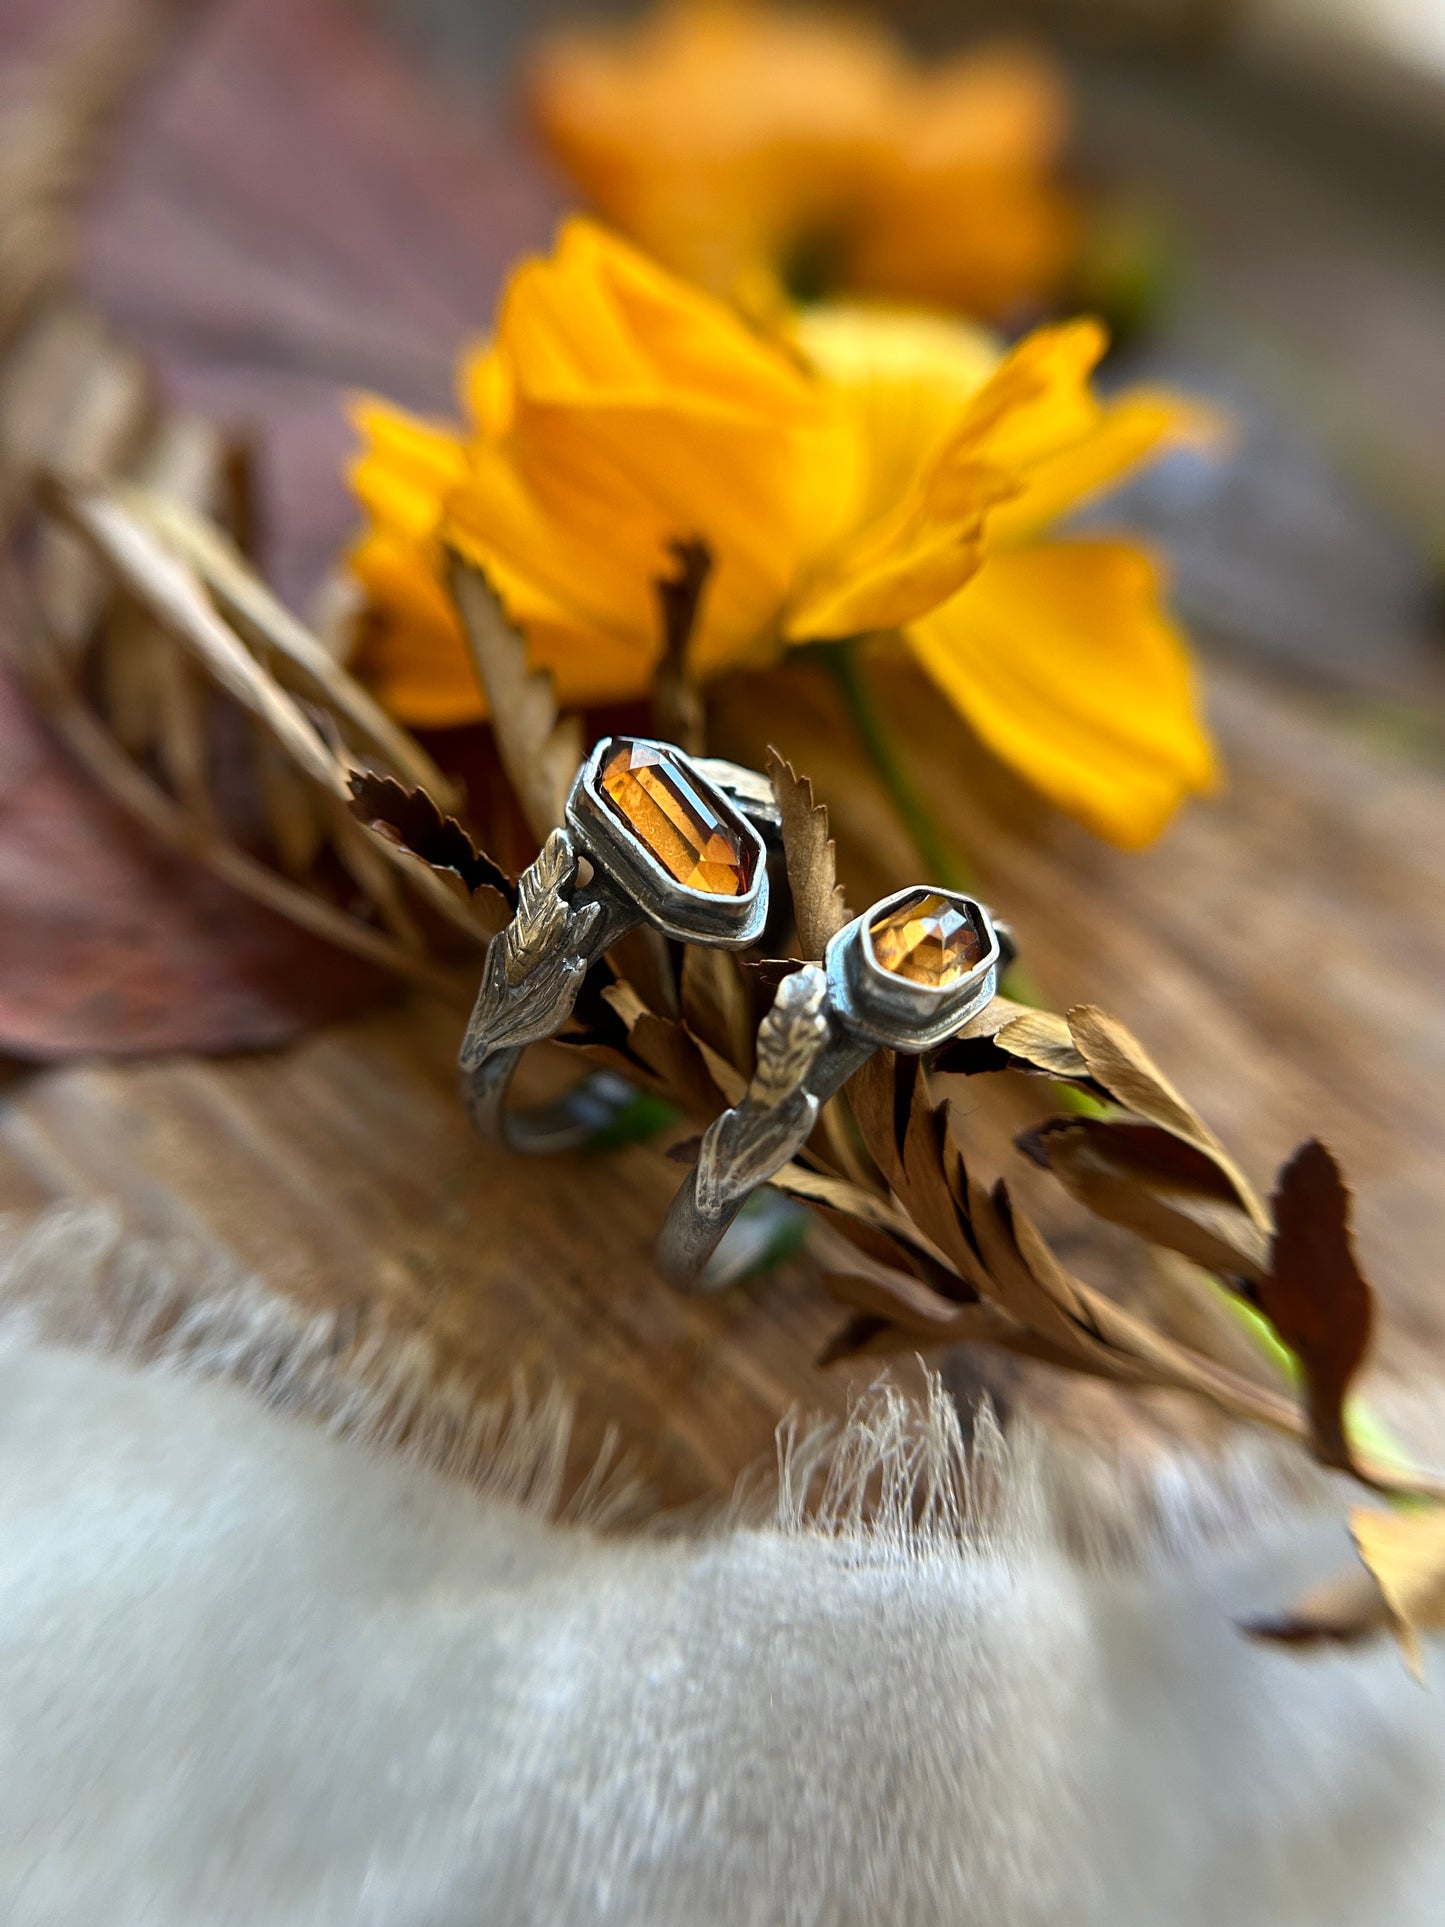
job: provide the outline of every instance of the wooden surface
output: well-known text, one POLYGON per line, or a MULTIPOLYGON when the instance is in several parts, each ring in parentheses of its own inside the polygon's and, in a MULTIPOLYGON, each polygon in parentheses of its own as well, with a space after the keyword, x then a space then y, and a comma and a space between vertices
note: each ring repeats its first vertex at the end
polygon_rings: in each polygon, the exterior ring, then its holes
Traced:
POLYGON ((775 1279, 764 1292, 702 1304, 682 1301, 660 1284, 648 1265, 648 1243, 678 1172, 651 1151, 532 1164, 478 1144, 454 1096, 455 1021, 420 1007, 335 1029, 280 1056, 55 1070, 12 1081, 0 1119, 0 1202, 26 1212, 58 1197, 118 1200, 137 1231, 229 1253, 304 1308, 384 1311, 398 1340, 418 1334, 435 1344, 439 1365, 479 1397, 505 1389, 519 1371, 536 1394, 555 1377, 579 1399, 574 1461, 580 1477, 614 1425, 655 1493, 670 1504, 729 1492, 738 1472, 769 1452, 777 1418, 806 1388, 809 1405, 837 1404, 843 1387, 811 1374, 810 1361, 837 1317, 819 1294, 799 1290, 796 1276, 775 1279))
MULTIPOLYGON (((0 1206, 28 1213, 55 1199, 118 1199, 136 1229, 217 1243, 303 1306, 383 1310, 396 1331, 432 1338, 439 1364, 481 1395, 523 1370, 535 1386, 555 1374, 578 1399, 577 1467, 613 1426, 662 1499, 716 1497, 762 1455, 787 1406, 840 1407, 850 1379, 811 1362, 838 1317, 800 1265, 721 1304, 680 1301, 652 1276, 646 1246, 678 1173, 655 1149, 529 1165, 475 1143, 452 1092, 457 1019, 417 1003, 327 1031, 280 1055, 9 1072, 0 1091, 0 1206)), ((1301 1137, 1319 1131, 1339 1153, 1359 1192, 1361 1249, 1387 1309, 1380 1361, 1389 1377, 1419 1382, 1445 1358, 1440 1252, 1445 1251, 1445 785, 1432 770, 1389 759, 1341 728, 1338 715, 1251 667, 1217 662, 1210 679, 1232 787, 1142 859, 1117 856, 1040 812, 961 742, 928 693, 900 678, 890 699, 931 779, 956 796, 952 828, 995 905, 1016 921, 1035 977, 1056 1005, 1097 999, 1133 1024, 1261 1181, 1301 1137)), ((351 386, 373 384, 416 406, 444 406, 456 339, 484 321, 505 259, 545 236, 551 197, 498 126, 457 91, 441 99, 356 19, 320 1, 225 0, 202 20, 130 143, 98 210, 90 278, 117 322, 150 344, 174 389, 205 409, 251 420, 261 446, 269 558, 284 593, 303 605, 350 518, 338 471, 348 442, 340 405, 351 386)), ((762 719, 745 685, 720 693, 720 743, 755 754, 766 736, 825 779, 856 904, 912 878, 917 864, 866 778, 829 786, 842 726, 827 685, 798 670, 780 728, 762 719)), ((1119 1412, 1096 1392, 1061 1399, 1035 1374, 1024 1388, 1064 1422, 1107 1429, 1119 1412)), ((1010 1154, 972 1086, 960 1091, 966 1129, 989 1170, 1010 1154)), ((1115 1275, 1116 1246, 1074 1226, 1071 1259, 1099 1279, 1115 1275)), ((1415 632, 1382 681, 1431 700, 1415 632)), ((1237 602, 1251 580, 1212 550, 1237 602)), ((1047 1184, 1015 1159, 1007 1168, 1029 1191, 1047 1184)))
MULTIPOLYGON (((556 1376, 579 1403, 574 1462, 579 1475, 613 1426, 642 1474, 666 1503, 719 1497, 770 1449, 774 1425, 791 1405, 838 1410, 859 1374, 813 1363, 838 1316, 801 1263, 719 1303, 679 1300, 651 1272, 647 1246, 678 1172, 656 1148, 533 1164, 476 1143, 453 1094, 456 1017, 416 1004, 321 1034, 280 1056, 59 1069, 13 1076, 0 1111, 0 1205, 29 1212, 56 1198, 118 1199, 136 1229, 222 1247, 303 1307, 383 1311, 398 1336, 419 1332, 478 1397, 497 1392, 520 1367, 535 1388, 556 1376)), ((1445 1356, 1442 1078, 1445 1074, 1445 798, 1436 779, 1392 770, 1263 687, 1231 671, 1217 678, 1218 710, 1234 773, 1229 798, 1190 817, 1171 841, 1144 859, 1114 857, 1066 833, 1053 854, 991 833, 990 895, 1016 920, 1034 970, 1058 1002, 1098 999, 1126 1015, 1261 1180, 1310 1131, 1324 1133, 1358 1186, 1361 1251, 1384 1304, 1379 1382, 1419 1390, 1445 1356)), ((911 861, 861 782, 836 799, 848 881, 858 901, 908 875, 911 861)), ((1099 1444, 1136 1426, 1115 1396, 1034 1373, 1013 1393, 1099 1444)), ((838 724, 823 686, 795 693, 788 750, 805 762, 838 724)), ((1071 1263, 1103 1282, 1117 1281, 1116 1244, 1054 1210, 1071 1263)), ((991 1171, 1007 1154, 974 1086, 962 1086, 963 1130, 991 1171)), ((954 754, 923 701, 912 718, 925 755, 954 754)), ((1014 1156, 1005 1168, 1025 1192, 1045 1197, 1049 1182, 1014 1156)))

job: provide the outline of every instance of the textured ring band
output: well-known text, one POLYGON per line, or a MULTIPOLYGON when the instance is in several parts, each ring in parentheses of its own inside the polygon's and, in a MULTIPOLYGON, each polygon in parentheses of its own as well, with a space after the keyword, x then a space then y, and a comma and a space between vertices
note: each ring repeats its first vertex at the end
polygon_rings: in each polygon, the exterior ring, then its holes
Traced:
POLYGON ((921 1055, 946 1041, 990 1002, 1014 951, 1011 935, 972 897, 916 887, 888 896, 843 929, 830 942, 823 965, 807 964, 785 978, 758 1029, 756 1071, 740 1103, 714 1120, 702 1139, 696 1164, 671 1204, 656 1247, 659 1266, 674 1285, 695 1291, 718 1288, 709 1278, 708 1261, 749 1197, 799 1151, 811 1133, 823 1106, 880 1047, 921 1055))
POLYGON ((581 1143, 597 1126, 596 1109, 583 1099, 539 1111, 514 1113, 505 1102, 512 1075, 527 1046, 555 1035, 568 1020, 590 967, 630 930, 643 921, 682 941, 738 948, 757 940, 768 914, 767 850, 756 824, 773 820, 772 792, 758 774, 714 759, 691 759, 670 743, 616 735, 599 741, 578 772, 566 803, 566 827, 552 832, 536 860, 520 879, 514 920, 492 941, 460 1056, 464 1101, 479 1132, 524 1151, 555 1151, 581 1143))

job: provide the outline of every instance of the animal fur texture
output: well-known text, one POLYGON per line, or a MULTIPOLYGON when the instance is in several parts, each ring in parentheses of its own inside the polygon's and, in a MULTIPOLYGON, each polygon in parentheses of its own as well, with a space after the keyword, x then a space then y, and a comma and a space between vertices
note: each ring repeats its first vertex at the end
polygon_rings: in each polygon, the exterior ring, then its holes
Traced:
POLYGON ((877 1387, 841 1434, 795 1429, 773 1490, 742 1518, 668 1535, 616 1523, 638 1500, 619 1473, 598 1477, 578 1522, 556 1516, 564 1402, 463 1419, 458 1398, 358 1336, 304 1321, 195 1254, 190 1279, 101 1220, 59 1218, 0 1250, 0 1917, 14 1927, 440 1927, 698 1923, 698 1927, 1033 1927, 1195 1927, 1435 1927, 1445 1916, 1445 1719, 1386 1648, 1301 1659, 1242 1639, 1234 1618, 1273 1607, 1345 1556, 1340 1519, 1323 1506, 1112 1564, 1063 1551, 1049 1450, 1038 1438, 1002 1439, 985 1414, 966 1451, 948 1403, 877 1387))

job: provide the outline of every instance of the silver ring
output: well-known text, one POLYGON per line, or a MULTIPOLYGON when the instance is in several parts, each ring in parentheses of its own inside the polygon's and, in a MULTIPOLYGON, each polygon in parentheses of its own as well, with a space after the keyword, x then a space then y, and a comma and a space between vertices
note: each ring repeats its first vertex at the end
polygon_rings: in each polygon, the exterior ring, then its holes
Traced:
POLYGON ((555 1035, 570 1017, 588 970, 630 930, 644 921, 680 942, 745 947, 761 935, 769 910, 768 853, 758 825, 776 825, 776 805, 765 777, 718 759, 695 758, 660 740, 618 735, 602 739, 583 762, 566 801, 566 827, 552 831, 533 865, 520 878, 514 919, 489 945, 482 981, 460 1053, 463 1095, 471 1117, 482 1134, 531 1152, 565 1149, 583 1141, 598 1126, 594 1108, 566 1104, 531 1113, 509 1111, 506 1100, 513 1072, 527 1046, 555 1035))
POLYGON ((990 1002, 1013 955, 1012 935, 978 901, 960 893, 916 887, 885 897, 832 938, 822 965, 808 963, 784 979, 757 1032, 756 1071, 741 1102, 715 1119, 701 1140, 697 1162, 670 1207, 657 1243, 658 1266, 673 1284, 693 1291, 719 1288, 731 1274, 710 1281, 707 1263, 748 1198, 804 1146, 825 1104, 880 1047, 920 1055, 948 1041, 990 1002))

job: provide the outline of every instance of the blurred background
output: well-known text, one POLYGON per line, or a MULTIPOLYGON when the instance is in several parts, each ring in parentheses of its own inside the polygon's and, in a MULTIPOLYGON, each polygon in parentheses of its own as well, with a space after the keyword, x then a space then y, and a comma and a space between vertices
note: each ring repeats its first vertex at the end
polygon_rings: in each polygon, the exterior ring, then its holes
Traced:
MULTIPOLYGON (((1160 374, 1232 407, 1241 439, 1236 461, 1208 468, 1183 458, 1137 487, 1118 514, 1167 535, 1182 610, 1203 636, 1362 698, 1362 721, 1432 749, 1431 733, 1412 704, 1445 698, 1440 572, 1445 551, 1445 7, 1436 0, 1008 0, 975 6, 896 0, 871 10, 933 56, 1002 37, 1030 36, 1064 63, 1075 119, 1064 168, 1096 196, 1090 271, 1074 305, 1104 307, 1129 355, 1129 375, 1160 374)), ((481 84, 506 113, 511 79, 537 34, 560 23, 634 18, 639 9, 580 9, 561 0, 520 7, 463 0, 370 0, 372 13, 453 85, 481 84)))
MULTIPOLYGON (((932 55, 1028 33, 1062 63, 1070 108, 1060 169, 1090 210, 1082 272, 1054 306, 1103 308, 1119 336, 1118 375, 1160 376, 1225 404, 1238 444, 1224 464, 1176 458, 1136 487, 1117 514, 1167 538, 1181 610, 1206 645, 1244 652, 1347 702, 1354 721, 1432 759, 1440 753, 1445 664, 1440 611, 1445 519, 1445 8, 1432 0, 1056 0, 967 8, 918 2, 877 11, 918 49, 932 55)), ((556 24, 629 17, 626 12, 460 0, 218 0, 169 9, 187 20, 189 41, 120 150, 95 233, 92 278, 118 320, 148 338, 189 400, 266 423, 265 465, 277 490, 271 561, 286 595, 305 603, 347 529, 338 394, 372 385, 419 409, 448 408, 452 350, 485 325, 500 278, 517 251, 544 243, 557 214, 580 197, 523 121, 515 80, 532 44, 556 24)), ((51 0, 3 0, 0 33, 12 59, 66 16, 51 0)))

